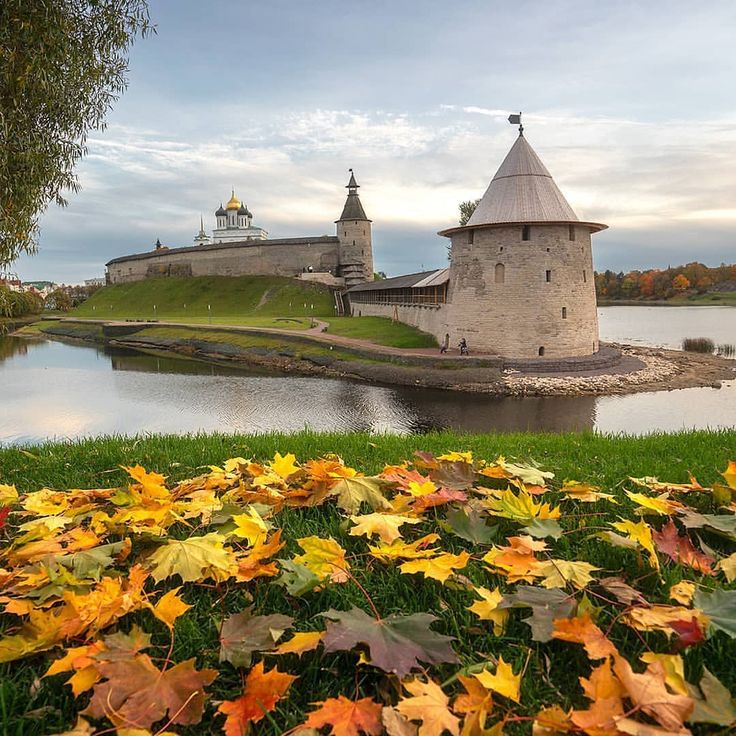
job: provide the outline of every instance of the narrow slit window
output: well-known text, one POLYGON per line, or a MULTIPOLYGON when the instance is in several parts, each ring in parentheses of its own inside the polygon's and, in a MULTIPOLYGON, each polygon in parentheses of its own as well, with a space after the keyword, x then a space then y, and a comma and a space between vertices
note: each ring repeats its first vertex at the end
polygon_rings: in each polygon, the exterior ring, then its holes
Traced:
POLYGON ((531 229, 529 225, 524 225, 522 228, 522 240, 525 241, 530 241, 531 229))
POLYGON ((545 352, 545 348, 542 346, 540 346, 538 350, 538 355, 540 356, 544 356, 545 352))
POLYGON ((575 231, 575 227, 573 225, 569 225, 569 240, 571 241, 575 241, 576 237, 575 231))
POLYGON ((586 283, 587 281, 587 273, 584 269, 583 271, 583 282, 586 283))
POLYGON ((505 267, 503 263, 498 263, 495 267, 495 283, 505 283, 505 267))
POLYGON ((550 270, 546 270, 545 273, 545 281, 549 284, 552 280, 552 271, 550 270))
POLYGON ((473 244, 474 242, 474 230, 469 230, 468 233, 468 244, 473 244))
POLYGON ((567 309, 566 307, 562 307, 562 319, 567 319, 567 309))

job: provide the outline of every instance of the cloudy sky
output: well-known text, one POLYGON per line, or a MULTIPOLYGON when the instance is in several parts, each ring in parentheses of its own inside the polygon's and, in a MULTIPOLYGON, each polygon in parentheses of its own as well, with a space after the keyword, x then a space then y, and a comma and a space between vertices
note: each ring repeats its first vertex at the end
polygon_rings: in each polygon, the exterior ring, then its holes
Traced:
POLYGON ((40 254, 17 262, 20 277, 71 282, 104 274, 104 262, 116 256, 150 249, 157 238, 167 245, 190 245, 203 214, 207 231, 214 227, 214 211, 234 188, 272 238, 332 233, 344 200, 348 167, 355 168, 366 213, 374 220, 375 267, 392 275, 445 264, 445 240, 435 232, 457 222, 457 202, 481 196, 517 134, 505 120, 509 112, 523 110, 527 137, 581 219, 608 223, 611 229, 594 237, 595 267, 625 270, 700 260, 711 265, 736 260, 736 4, 730 0, 697 3, 672 0, 593 2, 586 0, 313 0, 268 0, 150 0, 158 34, 136 44, 130 55, 130 86, 109 117, 107 130, 92 134, 88 156, 79 167, 82 190, 63 211, 53 207, 41 219, 40 254))

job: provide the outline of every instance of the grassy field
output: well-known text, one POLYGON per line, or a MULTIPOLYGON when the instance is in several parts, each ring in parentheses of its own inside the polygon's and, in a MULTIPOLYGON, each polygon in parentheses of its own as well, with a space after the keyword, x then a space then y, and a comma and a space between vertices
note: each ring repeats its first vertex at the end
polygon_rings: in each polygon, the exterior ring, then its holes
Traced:
MULTIPOLYGON (((337 452, 345 463, 371 475, 391 464, 411 459, 415 450, 435 453, 472 450, 476 459, 495 460, 499 455, 537 463, 555 475, 548 492, 534 500, 562 506, 562 537, 547 540, 555 558, 587 561, 598 568, 593 577, 621 575, 651 602, 667 604, 670 585, 692 579, 701 587, 734 587, 701 575, 660 555, 661 572, 648 565, 646 554, 605 543, 595 534, 620 518, 639 519, 623 488, 637 490, 628 477, 658 476, 661 480, 686 483, 691 471, 704 486, 724 479, 720 474, 736 453, 736 432, 697 432, 632 438, 574 434, 461 435, 445 433, 408 437, 305 433, 292 435, 102 438, 96 440, 0 450, 0 484, 15 484, 21 493, 40 489, 111 488, 131 482, 120 466, 137 464, 169 476, 169 483, 209 472, 209 466, 237 456, 265 461, 280 453, 294 452, 299 462, 337 452), (587 504, 564 500, 558 490, 565 478, 589 482, 616 496, 617 506, 605 501, 587 504)), ((587 707, 578 679, 589 676, 592 666, 580 645, 558 640, 534 642, 521 612, 512 610, 505 629, 499 632, 467 609, 477 599, 471 589, 480 585, 512 592, 517 586, 487 568, 480 560, 491 544, 465 541, 445 525, 446 507, 429 508, 419 524, 402 528, 408 540, 436 531, 441 549, 456 554, 471 553, 470 564, 446 585, 418 574, 402 574, 396 564, 383 564, 368 554, 365 538, 348 534, 348 514, 331 503, 313 507, 284 509, 271 518, 287 545, 276 557, 288 560, 301 551, 295 540, 313 535, 333 538, 345 549, 352 579, 294 596, 265 576, 249 583, 208 584, 186 583, 179 593, 192 608, 176 621, 173 642, 165 626, 147 610, 123 616, 118 629, 128 632, 135 623, 153 635, 152 658, 162 668, 168 660, 179 663, 194 656, 197 668, 211 667, 220 673, 207 690, 214 703, 206 705, 201 725, 166 728, 180 734, 220 733, 224 717, 216 712, 216 702, 236 698, 243 692, 243 670, 218 659, 218 634, 223 618, 242 610, 251 600, 256 614, 285 614, 293 617, 298 631, 313 631, 325 627, 321 612, 355 606, 370 612, 366 594, 382 616, 430 612, 439 618, 433 629, 456 638, 453 645, 460 663, 433 665, 425 671, 452 697, 462 690, 455 676, 482 661, 493 670, 500 657, 522 675, 520 704, 495 695, 491 720, 507 718, 504 734, 530 734, 530 720, 543 706, 587 707)), ((395 678, 359 661, 355 652, 323 653, 319 650, 298 655, 255 654, 255 658, 299 677, 287 696, 251 734, 279 734, 301 723, 314 702, 342 694, 394 703, 401 691, 395 678)), ((57 649, 0 664, 0 735, 50 734, 71 726, 90 694, 74 699, 64 681, 70 674, 40 678, 61 650, 57 649)), ((572 585, 566 589, 581 610, 589 610, 623 655, 640 672, 637 658, 646 651, 672 652, 668 637, 660 632, 639 632, 619 622, 623 610, 592 584, 583 593, 572 585)), ((689 682, 698 683, 705 665, 732 693, 736 692, 735 641, 719 631, 702 644, 684 649, 684 675, 689 682)), ((489 517, 498 544, 520 531, 519 524, 507 518, 489 517)), ((687 494, 677 499, 697 505, 701 512, 716 513, 718 504, 706 494, 687 494)), ((733 541, 701 531, 700 535, 717 554, 733 553, 733 541)), ((211 532, 211 527, 176 524, 169 533, 180 538, 211 532)), ((143 559, 155 540, 138 534, 133 543, 133 559, 143 559)), ((731 734, 730 728, 706 724, 692 726, 695 734, 731 734)), ((15 632, 17 617, 0 613, 0 629, 6 636, 15 632)), ((171 589, 180 584, 176 576, 155 589, 171 589)), ((662 525, 662 517, 645 517, 655 528, 662 525)))
POLYGON ((81 305, 70 312, 69 316, 100 319, 154 319, 207 324, 211 318, 212 324, 256 324, 272 326, 271 318, 327 317, 334 315, 334 301, 329 288, 316 284, 306 284, 290 278, 265 276, 244 277, 208 277, 156 279, 104 287, 81 305))
POLYGON ((437 347, 437 341, 433 336, 420 331, 415 328, 400 322, 395 322, 386 318, 365 316, 366 317, 334 317, 329 319, 328 333, 375 342, 380 339, 380 344, 400 348, 426 348, 437 347))

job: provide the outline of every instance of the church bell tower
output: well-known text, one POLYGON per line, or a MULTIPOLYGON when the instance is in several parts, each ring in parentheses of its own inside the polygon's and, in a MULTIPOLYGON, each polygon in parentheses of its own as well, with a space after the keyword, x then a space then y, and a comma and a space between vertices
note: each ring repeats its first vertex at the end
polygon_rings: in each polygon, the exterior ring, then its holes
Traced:
POLYGON ((348 195, 341 216, 336 222, 336 233, 340 242, 339 253, 339 259, 340 275, 345 278, 345 283, 348 288, 357 284, 373 280, 373 265, 371 220, 367 218, 357 191, 359 187, 357 183, 352 169, 350 169, 350 179, 347 187, 348 195))

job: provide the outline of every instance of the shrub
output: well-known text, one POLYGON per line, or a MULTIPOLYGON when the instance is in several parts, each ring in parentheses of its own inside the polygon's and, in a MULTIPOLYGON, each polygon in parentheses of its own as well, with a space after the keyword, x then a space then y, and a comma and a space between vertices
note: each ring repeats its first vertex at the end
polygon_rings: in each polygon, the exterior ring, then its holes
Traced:
POLYGON ((717 347, 717 354, 724 357, 730 358, 736 356, 736 345, 732 344, 719 344, 717 347))
POLYGON ((686 338, 683 340, 682 347, 684 351, 703 353, 713 353, 715 348, 714 341, 709 338, 700 337, 696 338, 686 338))
POLYGON ((41 312, 43 308, 43 302, 37 295, 30 292, 16 292, 11 290, 4 286, 0 286, 0 316, 9 317, 19 317, 31 314, 36 314, 41 312))

